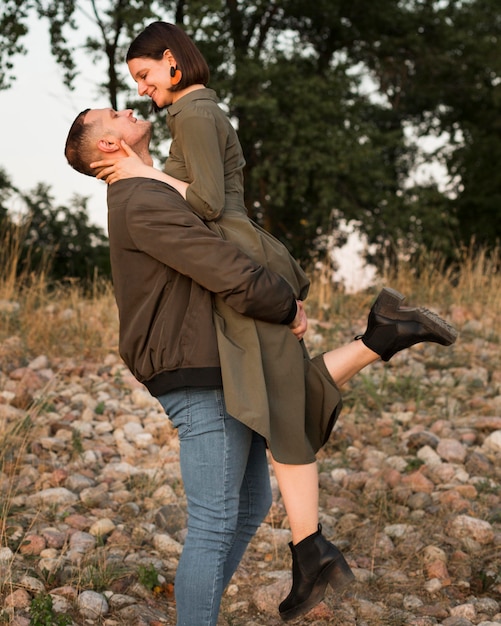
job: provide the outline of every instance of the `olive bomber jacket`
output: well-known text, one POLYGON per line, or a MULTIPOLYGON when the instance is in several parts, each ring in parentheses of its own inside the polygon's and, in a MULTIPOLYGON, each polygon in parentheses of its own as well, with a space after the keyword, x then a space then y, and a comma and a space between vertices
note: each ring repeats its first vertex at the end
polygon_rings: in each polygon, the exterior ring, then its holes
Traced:
POLYGON ((234 244, 223 240, 209 229, 176 190, 162 182, 145 178, 130 178, 108 186, 108 222, 112 275, 119 316, 119 347, 120 355, 135 377, 156 397, 176 388, 187 386, 213 386, 222 384, 216 336, 213 320, 212 293, 217 294, 239 313, 271 323, 288 324, 292 322, 297 310, 293 292, 286 280, 253 261, 234 244))

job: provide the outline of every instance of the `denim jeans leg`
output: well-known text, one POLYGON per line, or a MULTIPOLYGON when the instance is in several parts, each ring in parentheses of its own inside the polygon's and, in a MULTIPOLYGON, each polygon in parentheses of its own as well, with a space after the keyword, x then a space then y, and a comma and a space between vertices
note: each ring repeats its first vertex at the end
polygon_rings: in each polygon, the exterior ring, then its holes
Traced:
POLYGON ((177 626, 217 626, 221 597, 224 590, 224 571, 228 556, 235 542, 239 513, 241 488, 247 468, 253 437, 252 431, 226 413, 222 389, 184 388, 158 397, 179 434, 181 470, 188 507, 188 531, 176 574, 175 589, 177 612, 177 626))
POLYGON ((272 503, 272 499, 268 463, 266 453, 266 444, 264 438, 256 433, 253 433, 251 448, 243 481, 241 486, 237 530, 235 534, 233 544, 227 558, 224 569, 223 588, 228 585, 242 558, 249 543, 267 514, 272 503))

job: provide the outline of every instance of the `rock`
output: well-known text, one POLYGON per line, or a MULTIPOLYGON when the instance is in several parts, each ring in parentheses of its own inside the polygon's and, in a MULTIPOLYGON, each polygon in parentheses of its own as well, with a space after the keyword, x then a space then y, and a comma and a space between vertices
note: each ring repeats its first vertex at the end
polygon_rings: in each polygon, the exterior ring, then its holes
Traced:
POLYGON ((254 604, 259 612, 270 615, 276 615, 277 611, 277 607, 280 603, 288 594, 290 590, 291 584, 289 576, 284 576, 284 578, 270 585, 264 585, 255 589, 252 598, 254 604))
POLYGON ((109 606, 107 600, 102 594, 87 590, 79 595, 77 599, 77 606, 79 611, 82 616, 96 620, 107 614, 109 610, 109 606))
POLYGON ((53 487, 48 489, 44 489, 28 497, 28 501, 27 502, 28 506, 52 506, 56 507, 69 506, 75 503, 79 498, 72 492, 64 487, 53 487))
POLYGON ((135 438, 140 434, 143 433, 143 428, 141 424, 137 422, 127 422, 123 427, 123 431, 125 436, 130 442, 134 442, 135 438))
POLYGON ((421 431, 414 433, 410 434, 407 438, 407 448, 410 450, 418 450, 424 447, 428 447, 432 449, 436 449, 440 441, 439 437, 432 433, 427 431, 421 431))
POLYGON ((428 579, 436 579, 440 580, 443 586, 451 584, 450 576, 445 563, 439 559, 435 561, 430 561, 425 564, 426 575, 428 579))
POLYGON ((175 556, 179 557, 182 551, 182 545, 171 537, 169 535, 157 533, 153 537, 153 545, 162 555, 169 556, 175 556))
POLYGON ((29 618, 25 618, 21 615, 14 615, 11 621, 10 622, 10 626, 30 626, 30 620, 29 618))
POLYGON ((474 603, 475 609, 477 613, 482 613, 486 614, 490 617, 492 617, 499 612, 501 607, 501 603, 496 600, 492 598, 486 597, 478 598, 474 603))
POLYGON ((45 592, 45 587, 43 583, 40 579, 28 575, 24 575, 21 579, 19 584, 29 592, 35 594, 39 594, 45 592))
POLYGON ((101 483, 93 487, 89 487, 82 490, 79 495, 81 502, 89 508, 105 508, 109 504, 111 497, 108 490, 108 485, 105 483, 101 483))
POLYGON ((116 528, 115 524, 111 519, 107 518, 103 518, 98 520, 90 527, 89 532, 92 535, 99 537, 107 535, 113 532, 116 528))
POLYGON ((36 535, 27 535, 22 542, 19 549, 21 554, 28 555, 39 555, 44 550, 46 546, 46 542, 43 536, 36 535))
POLYGON ((17 589, 7 594, 4 601, 4 607, 11 607, 15 609, 20 609, 27 608, 30 604, 30 596, 28 592, 24 589, 17 589))
POLYGON ((474 626, 472 622, 469 620, 461 616, 452 616, 442 621, 442 626, 474 626))
POLYGON ((51 593, 52 601, 52 605, 54 613, 59 614, 59 613, 64 614, 68 614, 73 610, 73 605, 71 601, 67 598, 63 596, 51 593))
POLYGON ((421 492, 417 493, 410 495, 407 501, 409 507, 415 510, 424 509, 428 507, 432 504, 433 500, 430 494, 421 492))
POLYGON ((119 610, 132 605, 136 604, 136 600, 134 597, 122 594, 115 594, 110 595, 109 600, 108 598, 110 609, 112 610, 116 609, 119 610))
POLYGON ((492 452, 495 453, 501 452, 501 430, 497 430, 492 433, 485 438, 482 448, 486 453, 492 452))
POLYGON ((156 407, 162 410, 156 398, 154 398, 144 389, 134 389, 131 394, 130 398, 132 403, 138 408, 144 409, 145 408, 156 407))
POLYGON ((449 525, 449 531, 452 536, 461 539, 467 538, 472 539, 482 545, 490 544, 494 538, 494 530, 489 522, 466 515, 458 515, 449 525))
POLYGON ((159 505, 178 504, 178 497, 172 488, 169 484, 163 484, 155 490, 152 497, 155 502, 159 505))
POLYGON ((418 597, 414 595, 408 595, 403 598, 402 605, 405 609, 411 611, 415 611, 423 606, 423 601, 418 597))
POLYGON ((413 473, 402 478, 402 484, 409 487, 413 492, 422 493, 432 493, 434 490, 434 485, 429 479, 424 476, 422 472, 418 471, 413 473))
POLYGON ((451 616, 456 617, 462 617, 471 621, 475 620, 476 616, 476 612, 475 607, 472 603, 468 603, 453 607, 452 606, 450 610, 451 616))
MULTIPOLYGON (((344 552, 357 580, 342 596, 329 589, 323 601, 301 621, 318 625, 368 626, 397 623, 409 626, 490 626, 501 623, 498 548, 501 544, 500 453, 501 411, 499 344, 473 335, 449 350, 439 346, 415 347, 386 364, 378 362, 350 382, 350 396, 330 441, 319 453, 320 519, 326 536, 344 552), (401 380, 415 383, 416 393, 407 386, 399 386, 401 380), (367 394, 367 376, 374 391, 367 394)), ((27 599, 50 591, 55 612, 71 614, 75 624, 154 626, 176 623, 173 581, 186 533, 186 501, 182 490, 177 433, 161 407, 129 373, 115 353, 92 363, 81 356, 69 358, 27 354, 22 341, 0 342, 0 359, 7 348, 18 355, 16 363, 0 369, 0 496, 7 494, 3 511, 0 562, 0 603, 13 626, 29 626, 27 599), (159 584, 152 589, 138 581, 140 569, 153 567, 159 584), (36 400, 41 408, 29 429, 25 424, 27 409, 36 400), (81 585, 90 576, 101 576, 99 594, 81 585), (22 428, 21 442, 1 439, 10 428, 22 428)), ((252 541, 224 596, 221 622, 252 626, 279 626, 277 606, 291 589, 289 521, 272 471, 273 506, 252 541)), ((478 320, 484 334, 488 321, 478 320)), ((342 335, 348 342, 354 333, 342 335)))
POLYGON ((462 464, 466 458, 467 452, 466 448, 461 443, 455 439, 441 439, 438 444, 437 451, 441 458, 448 462, 462 464))
POLYGON ((177 503, 166 504, 158 510, 155 516, 155 523, 160 529, 165 530, 171 535, 173 535, 184 528, 185 528, 188 520, 186 513, 182 507, 177 503))
POLYGON ((32 360, 28 365, 29 368, 33 370, 40 370, 47 369, 49 366, 49 360, 47 356, 43 355, 41 355, 32 360))
POLYGON ((79 494, 84 490, 95 486, 95 480, 91 477, 76 473, 69 475, 66 481, 66 485, 68 489, 75 493, 79 494))
POLYGON ((136 467, 126 462, 112 462, 107 464, 102 473, 102 478, 106 480, 125 480, 132 476, 136 475, 139 471, 136 467))
POLYGON ((447 564, 447 556, 444 550, 434 545, 430 545, 423 549, 423 556, 425 563, 433 562, 436 561, 440 561, 447 564))
POLYGON ((489 460, 485 455, 478 451, 473 451, 468 457, 465 464, 465 468, 467 472, 471 475, 476 476, 484 476, 488 474, 492 471, 492 464, 489 460))
POLYGON ((70 549, 77 552, 81 553, 85 553, 93 549, 96 545, 96 538, 88 532, 77 531, 71 535, 70 540, 70 549))
MULTIPOLYGON (((501 431, 501 417, 497 416, 481 416, 474 419, 472 423, 473 427, 479 430, 496 430, 501 431)), ((501 398, 501 396, 497 396, 496 400, 501 398)))

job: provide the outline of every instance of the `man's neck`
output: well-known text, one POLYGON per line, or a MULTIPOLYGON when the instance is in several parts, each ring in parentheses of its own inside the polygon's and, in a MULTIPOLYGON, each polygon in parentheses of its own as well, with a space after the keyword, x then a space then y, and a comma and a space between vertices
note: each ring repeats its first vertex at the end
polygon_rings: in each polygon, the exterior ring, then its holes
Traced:
POLYGON ((150 153, 148 149, 143 149, 145 150, 138 150, 137 153, 138 155, 141 159, 146 165, 153 166, 153 160, 150 153))

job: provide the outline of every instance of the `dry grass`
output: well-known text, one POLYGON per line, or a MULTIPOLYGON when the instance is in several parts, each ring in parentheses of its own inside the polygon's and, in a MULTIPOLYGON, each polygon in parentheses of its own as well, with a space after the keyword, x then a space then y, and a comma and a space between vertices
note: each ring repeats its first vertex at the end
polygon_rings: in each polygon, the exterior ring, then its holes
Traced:
POLYGON ((412 265, 402 262, 396 270, 388 271, 378 279, 378 284, 366 291, 348 295, 341 289, 331 283, 323 272, 318 272, 313 275, 308 303, 309 311, 313 317, 320 320, 337 318, 356 320, 362 310, 365 316, 368 307, 382 286, 390 286, 406 295, 406 302, 426 306, 444 315, 454 310, 464 309, 464 318, 488 321, 493 332, 498 335, 501 330, 501 247, 490 251, 467 249, 462 251, 460 262, 455 266, 446 268, 442 259, 432 254, 423 257, 417 265, 412 265))
POLYGON ((499 271, 501 267, 501 248, 496 248, 489 252, 484 249, 474 252, 472 248, 462 250, 460 261, 457 266, 445 268, 442 259, 433 255, 424 257, 418 266, 402 265, 397 272, 390 273, 385 277, 387 283, 391 283, 394 287, 422 301, 437 305, 447 310, 453 305, 471 308, 475 319, 485 319, 485 315, 499 320, 499 313, 501 309, 501 277, 499 271))
POLYGON ((0 362, 8 355, 19 358, 22 353, 25 359, 43 354, 51 358, 69 357, 82 358, 99 358, 117 348, 117 313, 111 285, 108 281, 96 281, 91 290, 71 281, 56 285, 49 284, 45 266, 41 266, 36 274, 18 276, 18 266, 20 250, 20 231, 7 232, 0 246, 0 362))
MULTIPOLYGON (((45 267, 40 267, 36 275, 17 276, 21 234, 18 230, 6 234, 0 246, 0 360, 2 356, 2 344, 14 336, 19 338, 24 356, 45 354, 50 357, 100 358, 117 347, 117 314, 111 284, 105 281, 96 282, 90 295, 77 283, 69 281, 61 285, 49 285, 45 267)), ((307 303, 309 313, 313 318, 343 324, 348 320, 365 322, 366 311, 381 286, 388 285, 404 293, 409 303, 420 303, 446 315, 455 307, 463 307, 468 310, 468 318, 492 321, 491 328, 497 334, 501 327, 501 248, 488 252, 484 250, 474 253, 472 249, 463 250, 458 266, 445 268, 443 261, 432 254, 423 256, 417 266, 401 263, 397 269, 381 276, 377 285, 365 292, 349 295, 333 284, 323 271, 312 274, 312 285, 307 303)))

